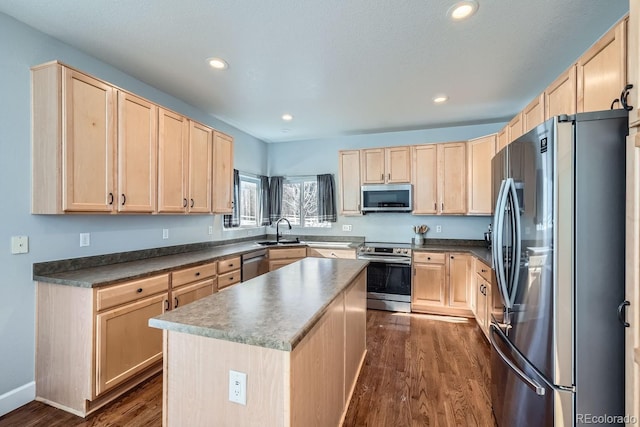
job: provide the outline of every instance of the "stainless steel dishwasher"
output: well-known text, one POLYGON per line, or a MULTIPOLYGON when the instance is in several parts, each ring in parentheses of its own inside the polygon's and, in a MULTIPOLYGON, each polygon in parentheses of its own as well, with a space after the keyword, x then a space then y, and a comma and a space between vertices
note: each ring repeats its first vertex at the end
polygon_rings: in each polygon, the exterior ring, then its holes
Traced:
POLYGON ((251 279, 267 272, 268 270, 268 265, 266 257, 267 253, 267 249, 259 249, 242 255, 242 270, 241 281, 243 282, 251 279))

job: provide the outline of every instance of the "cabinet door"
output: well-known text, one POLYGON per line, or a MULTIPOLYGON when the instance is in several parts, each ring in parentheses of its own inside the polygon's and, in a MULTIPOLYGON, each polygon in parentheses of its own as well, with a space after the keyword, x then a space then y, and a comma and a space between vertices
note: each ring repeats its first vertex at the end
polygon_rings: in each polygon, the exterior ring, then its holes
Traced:
POLYGON ((522 120, 523 134, 534 128, 545 121, 545 99, 544 92, 538 96, 530 103, 525 107, 522 113, 522 120))
POLYGON ((385 159, 386 183, 409 183, 411 180, 411 154, 410 147, 406 146, 400 147, 391 147, 385 149, 385 159))
MULTIPOLYGON (((580 58, 577 63, 577 112, 583 112, 606 110, 610 109, 613 101, 618 98, 626 83, 626 22, 623 20, 600 39, 586 52, 580 58)), ((615 108, 621 108, 619 101, 615 108)))
POLYGON ((486 316, 487 310, 487 300, 486 293, 487 283, 481 276, 476 274, 477 283, 476 294, 477 298, 476 303, 476 320, 478 324, 483 332, 485 331, 487 326, 486 322, 487 318, 486 316))
POLYGON ((189 127, 187 118, 167 110, 159 108, 158 162, 158 212, 162 213, 169 212, 175 213, 186 212, 187 208, 187 184, 188 132, 189 127))
POLYGON ((211 199, 212 141, 213 130, 198 123, 190 121, 189 144, 189 191, 188 210, 192 213, 207 213, 211 212, 211 199))
POLYGON ((214 213, 232 213, 233 205, 233 138, 227 135, 215 131, 213 146, 213 182, 212 209, 214 213))
POLYGON ((192 302, 210 295, 217 291, 215 284, 215 279, 206 279, 208 280, 201 281, 188 285, 184 286, 172 291, 172 305, 173 309, 183 306, 192 302))
POLYGON ((269 270, 270 272, 276 270, 285 266, 293 263, 299 260, 301 258, 294 258, 292 259, 283 259, 269 260, 268 262, 269 270))
POLYGON ((522 113, 518 113, 508 124, 509 132, 509 139, 508 143, 510 143, 519 137, 523 134, 523 128, 522 113))
POLYGON ((360 167, 360 150, 346 150, 339 152, 339 168, 340 190, 339 194, 340 200, 341 215, 361 215, 361 208, 360 167))
POLYGON ((418 308, 432 306, 442 307, 446 305, 446 264, 430 264, 414 263, 413 291, 412 292, 412 307, 415 306, 418 308))
POLYGON ((497 145, 496 152, 499 152, 503 148, 509 144, 510 140, 509 141, 508 125, 498 132, 497 137, 497 145))
POLYGON ((412 146, 412 161, 413 165, 412 172, 413 194, 413 214, 437 214, 437 188, 438 178, 437 144, 432 144, 428 145, 412 146))
POLYGON ((148 320, 163 313, 168 302, 168 293, 158 295, 102 312, 96 318, 96 395, 99 395, 132 377, 157 362, 162 361, 162 330, 149 327, 148 320))
POLYGON ((492 134, 487 136, 468 141, 467 150, 468 160, 467 164, 468 168, 468 213, 478 215, 491 215, 493 201, 492 200, 491 162, 496 150, 496 134, 492 134))
POLYGON ((117 209, 121 212, 133 212, 150 213, 156 211, 157 113, 157 106, 145 100, 119 90, 118 95, 118 139, 117 150, 118 162, 117 166, 118 176, 118 198, 117 209))
POLYGON ((574 64, 554 81, 544 92, 545 100, 545 120, 561 114, 576 114, 576 100, 577 96, 576 79, 576 65, 574 64))
POLYGON ((441 214, 462 214, 466 213, 467 188, 466 183, 466 142, 454 143, 438 144, 438 167, 439 171, 438 176, 439 185, 438 192, 440 203, 439 209, 441 214))
POLYGON ((114 88, 102 82, 70 69, 63 68, 63 100, 65 120, 63 120, 63 151, 64 155, 63 174, 63 211, 68 212, 109 212, 113 210, 115 187, 114 173, 115 143, 115 117, 114 88))
POLYGON ((485 281, 485 286, 484 290, 485 298, 485 311, 484 316, 485 316, 483 332, 488 339, 489 335, 491 322, 491 317, 493 305, 493 300, 492 287, 490 282, 485 281))
POLYGON ((377 149, 371 149, 361 150, 361 158, 362 178, 361 180, 363 184, 379 184, 385 182, 385 152, 384 148, 379 148, 377 149))
POLYGON ((470 270, 470 255, 459 253, 451 253, 449 256, 449 281, 448 304, 451 307, 469 308, 470 306, 469 274, 470 270))

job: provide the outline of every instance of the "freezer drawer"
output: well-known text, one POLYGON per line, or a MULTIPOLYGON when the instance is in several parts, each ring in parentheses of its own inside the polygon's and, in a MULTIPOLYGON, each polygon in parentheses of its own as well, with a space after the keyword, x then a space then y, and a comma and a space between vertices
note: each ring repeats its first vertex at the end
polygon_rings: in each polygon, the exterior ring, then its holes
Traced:
POLYGON ((492 408, 498 427, 549 427, 572 426, 574 422, 574 393, 549 386, 545 379, 541 377, 533 367, 510 347, 496 330, 493 324, 489 335, 492 343, 491 363, 492 381, 491 390, 492 408))

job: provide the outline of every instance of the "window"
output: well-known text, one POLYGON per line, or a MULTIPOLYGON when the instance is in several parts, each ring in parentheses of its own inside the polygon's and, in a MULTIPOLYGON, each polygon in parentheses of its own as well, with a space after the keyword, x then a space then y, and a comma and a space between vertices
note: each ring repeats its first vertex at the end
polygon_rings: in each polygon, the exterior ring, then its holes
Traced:
POLYGON ((317 180, 315 178, 307 178, 289 179, 284 182, 283 186, 282 209, 282 216, 286 218, 294 225, 305 227, 314 227, 331 228, 331 222, 319 222, 317 216, 317 180))
POLYGON ((260 226, 261 219, 260 204, 260 192, 261 188, 260 179, 248 175, 240 174, 239 203, 240 227, 251 228, 260 226))

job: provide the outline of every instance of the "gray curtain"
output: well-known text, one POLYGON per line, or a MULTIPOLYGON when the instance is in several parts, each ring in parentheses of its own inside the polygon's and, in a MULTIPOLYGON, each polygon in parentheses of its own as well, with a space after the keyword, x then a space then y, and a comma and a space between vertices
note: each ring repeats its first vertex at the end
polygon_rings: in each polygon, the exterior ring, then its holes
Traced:
POLYGON ((281 217, 282 211, 282 201, 283 189, 284 177, 280 176, 275 176, 270 178, 269 191, 269 204, 270 210, 269 214, 270 222, 272 223, 276 221, 281 217))
POLYGON ((266 176, 259 176, 260 182, 260 193, 259 197, 261 209, 261 216, 260 225, 265 226, 270 224, 270 216, 269 183, 269 178, 266 176))
POLYGON ((337 222, 337 217, 335 201, 334 179, 332 174, 324 174, 322 175, 317 175, 317 186, 318 208, 318 221, 323 222, 337 222))
POLYGON ((233 171, 233 206, 231 215, 224 215, 224 226, 227 228, 236 227, 240 227, 240 204, 239 200, 240 186, 240 181, 239 172, 236 168, 233 171))

